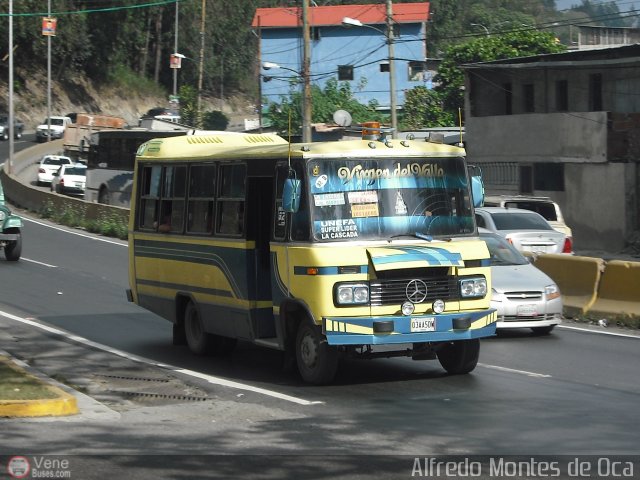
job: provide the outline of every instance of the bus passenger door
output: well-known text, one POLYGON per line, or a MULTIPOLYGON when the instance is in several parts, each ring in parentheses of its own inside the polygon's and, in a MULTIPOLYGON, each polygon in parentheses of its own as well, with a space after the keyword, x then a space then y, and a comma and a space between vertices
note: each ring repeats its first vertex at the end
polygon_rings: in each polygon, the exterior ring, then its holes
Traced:
POLYGON ((256 307, 252 312, 252 323, 254 338, 272 338, 276 336, 272 307, 271 294, 270 237, 271 228, 273 189, 273 177, 247 177, 248 210, 247 219, 247 239, 255 241, 255 258, 253 276, 249 281, 254 285, 252 297, 256 302, 256 307))

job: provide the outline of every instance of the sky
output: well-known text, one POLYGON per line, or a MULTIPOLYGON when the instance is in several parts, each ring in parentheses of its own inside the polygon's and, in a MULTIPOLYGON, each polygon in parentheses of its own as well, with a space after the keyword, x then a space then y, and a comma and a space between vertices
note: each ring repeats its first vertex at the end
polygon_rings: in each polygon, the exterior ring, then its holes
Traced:
MULTIPOLYGON (((568 9, 575 5, 580 5, 582 2, 582 0, 556 0, 556 10, 563 10, 568 9)), ((613 0, 617 4, 620 11, 623 12, 627 11, 634 7, 634 3, 640 5, 640 0, 613 0)), ((594 3, 607 3, 612 0, 591 0, 593 4, 594 3)))

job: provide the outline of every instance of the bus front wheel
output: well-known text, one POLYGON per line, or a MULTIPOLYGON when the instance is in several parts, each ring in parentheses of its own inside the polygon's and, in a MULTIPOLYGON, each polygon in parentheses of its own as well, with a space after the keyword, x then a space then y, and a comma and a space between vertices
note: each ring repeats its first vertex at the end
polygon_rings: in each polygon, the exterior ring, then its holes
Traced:
POLYGON ((334 379, 338 364, 338 353, 336 349, 328 344, 326 339, 322 336, 317 327, 303 320, 299 325, 296 338, 296 358, 298 369, 303 380, 308 383, 319 385, 329 383, 334 379))
POLYGON ((471 340, 454 341, 441 346, 437 353, 438 360, 444 369, 450 374, 456 375, 468 373, 475 369, 479 359, 480 343, 478 339, 469 339, 471 340))

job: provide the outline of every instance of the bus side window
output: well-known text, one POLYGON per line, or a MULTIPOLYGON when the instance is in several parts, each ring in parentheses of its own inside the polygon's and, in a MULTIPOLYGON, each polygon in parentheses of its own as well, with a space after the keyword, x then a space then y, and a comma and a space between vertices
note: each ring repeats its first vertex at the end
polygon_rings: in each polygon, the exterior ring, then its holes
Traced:
POLYGON ((182 233, 183 229, 185 206, 186 167, 180 166, 181 167, 167 166, 165 170, 162 195, 162 203, 160 221, 160 225, 164 225, 163 230, 170 232, 182 233))
POLYGON ((233 235, 235 236, 244 234, 244 216, 246 181, 246 165, 240 164, 222 165, 220 168, 220 189, 217 201, 217 219, 216 233, 226 235, 233 235))
POLYGON ((216 177, 216 165, 193 165, 190 170, 189 181, 187 223, 187 233, 212 233, 213 227, 213 208, 215 195, 216 177))
POLYGON ((139 229, 155 229, 157 224, 160 193, 161 166, 141 166, 140 199, 140 206, 139 229))

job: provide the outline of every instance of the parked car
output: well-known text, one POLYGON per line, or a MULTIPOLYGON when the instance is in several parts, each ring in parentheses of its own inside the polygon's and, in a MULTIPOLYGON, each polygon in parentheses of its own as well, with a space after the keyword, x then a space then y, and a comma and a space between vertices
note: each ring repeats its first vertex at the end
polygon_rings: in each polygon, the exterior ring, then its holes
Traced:
POLYGON ((533 254, 554 253, 572 253, 573 247, 571 238, 556 230, 539 214, 529 210, 512 208, 496 207, 482 207, 475 210, 478 227, 485 228, 504 237, 509 242, 513 244, 515 248, 522 252, 529 252, 533 254))
MULTIPOLYGON (((0 114, 0 139, 5 140, 5 141, 9 139, 9 116, 6 114, 0 114)), ((14 117, 14 138, 19 139, 22 137, 24 127, 24 123, 14 117)))
POLYGON ((50 188, 51 190, 61 194, 80 195, 84 195, 86 180, 86 165, 79 163, 68 165, 66 164, 61 166, 53 175, 50 188))
POLYGON ((63 138, 66 126, 72 124, 71 118, 64 116, 53 116, 44 119, 43 123, 36 127, 36 141, 43 142, 50 138, 51 139, 59 139, 63 138), (49 127, 49 122, 50 124, 50 130, 49 127))
POLYGON ((559 205, 549 197, 537 196, 509 195, 491 196, 485 196, 484 206, 493 206, 511 208, 519 208, 533 211, 543 216, 553 228, 563 233, 569 237, 572 237, 572 230, 565 222, 562 212, 559 205))
POLYGON ((8 261, 18 261, 21 255, 22 245, 21 229, 23 225, 20 217, 13 215, 11 211, 5 203, 2 184, 0 181, 0 246, 4 251, 5 256, 8 261))
POLYGON ((54 173, 63 165, 68 165, 73 164, 71 157, 55 155, 44 155, 41 160, 38 168, 37 179, 37 185, 50 184, 54 173))
POLYGON ((492 286, 491 306, 497 310, 498 320, 496 324, 496 329, 529 328, 536 334, 549 334, 562 320, 563 303, 559 288, 554 281, 543 272, 530 263, 524 256, 502 237, 487 230, 480 229, 480 238, 486 242, 490 255, 492 286))

